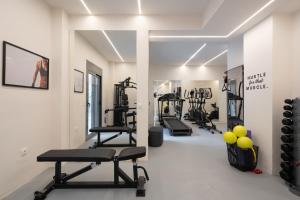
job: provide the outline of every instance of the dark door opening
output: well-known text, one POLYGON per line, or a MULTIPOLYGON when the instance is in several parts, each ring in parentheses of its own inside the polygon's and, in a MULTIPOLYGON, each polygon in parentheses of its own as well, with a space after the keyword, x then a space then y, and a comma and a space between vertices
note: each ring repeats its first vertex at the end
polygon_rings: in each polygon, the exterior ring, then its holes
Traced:
POLYGON ((88 69, 87 72, 87 120, 86 141, 94 136, 94 134, 88 131, 92 128, 102 126, 102 100, 101 102, 102 96, 102 77, 98 74, 96 73, 92 70, 88 69))

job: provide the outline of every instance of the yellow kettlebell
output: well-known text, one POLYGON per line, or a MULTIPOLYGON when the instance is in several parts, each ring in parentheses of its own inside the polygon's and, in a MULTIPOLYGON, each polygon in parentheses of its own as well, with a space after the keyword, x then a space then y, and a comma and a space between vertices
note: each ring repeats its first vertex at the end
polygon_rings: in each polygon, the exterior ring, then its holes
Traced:
POLYGON ((247 130, 244 126, 240 125, 238 125, 234 127, 233 132, 237 137, 243 137, 247 136, 247 130))
POLYGON ((225 132, 223 136, 224 137, 224 141, 229 144, 233 144, 236 143, 237 139, 236 135, 232 132, 225 132))
POLYGON ((239 137, 237 140, 237 146, 240 148, 245 150, 250 149, 252 150, 254 157, 254 162, 256 162, 256 153, 253 147, 253 141, 248 137, 239 137))

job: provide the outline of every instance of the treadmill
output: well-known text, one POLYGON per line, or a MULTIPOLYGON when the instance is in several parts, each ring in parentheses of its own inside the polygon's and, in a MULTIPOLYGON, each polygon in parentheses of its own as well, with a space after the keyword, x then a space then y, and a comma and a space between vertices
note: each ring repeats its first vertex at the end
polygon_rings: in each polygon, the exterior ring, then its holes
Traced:
POLYGON ((161 126, 168 128, 170 131, 171 135, 176 136, 191 136, 192 132, 192 131, 191 127, 190 127, 183 122, 181 121, 182 115, 182 110, 184 99, 179 98, 176 94, 172 93, 167 93, 169 94, 165 94, 158 98, 159 122, 160 121, 161 126), (170 103, 173 103, 175 114, 173 115, 170 114, 170 103), (167 105, 168 109, 166 110, 165 111, 164 104, 166 102, 168 106, 167 105))

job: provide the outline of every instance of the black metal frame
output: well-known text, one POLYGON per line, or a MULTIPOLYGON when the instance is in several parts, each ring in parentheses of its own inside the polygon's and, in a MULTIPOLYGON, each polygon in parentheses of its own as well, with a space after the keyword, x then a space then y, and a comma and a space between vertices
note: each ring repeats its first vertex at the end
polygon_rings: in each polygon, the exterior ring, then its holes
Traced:
POLYGON ((133 132, 134 131, 124 132, 119 132, 116 134, 104 140, 101 140, 101 132, 100 131, 96 132, 97 136, 97 140, 94 144, 94 145, 89 148, 106 147, 135 147, 136 145, 136 139, 132 136, 133 132), (126 143, 122 144, 105 144, 108 142, 122 135, 123 133, 127 133, 129 136, 129 142, 127 145, 126 143))
POLYGON ((114 108, 112 109, 108 109, 108 111, 113 111, 113 126, 122 126, 126 125, 124 121, 125 121, 126 116, 125 116, 128 109, 128 107, 127 105, 123 105, 122 100, 122 98, 121 98, 123 94, 126 94, 126 89, 137 89, 137 85, 135 82, 129 81, 132 79, 129 77, 124 80, 114 85, 114 108))
POLYGON ((9 42, 5 41, 3 41, 3 55, 2 62, 3 66, 2 77, 2 85, 5 86, 19 87, 26 88, 39 89, 43 90, 47 90, 49 89, 50 67, 50 62, 49 58, 43 56, 39 54, 33 52, 24 48, 18 46, 9 42), (47 79, 47 87, 45 88, 29 86, 21 85, 8 84, 5 82, 6 74, 6 46, 9 45, 16 48, 20 49, 24 51, 40 57, 43 59, 47 60, 48 64, 47 79))
POLYGON ((84 189, 93 188, 136 188, 136 196, 141 197, 145 197, 145 190, 144 185, 149 178, 149 177, 145 168, 137 165, 136 160, 133 160, 133 179, 122 170, 119 166, 119 161, 117 155, 114 159, 114 180, 110 182, 92 182, 68 181, 92 169, 97 165, 99 165, 102 163, 92 163, 85 167, 74 172, 70 174, 62 173, 61 161, 57 161, 55 164, 55 175, 50 183, 41 191, 34 192, 35 200, 42 200, 46 198, 49 193, 55 189, 71 189, 86 188, 84 189), (145 175, 146 176, 139 176, 138 169, 142 169, 145 175), (120 177, 122 180, 124 181, 120 181, 120 177))
POLYGON ((177 120, 181 120, 182 116, 183 103, 185 100, 178 97, 173 93, 169 93, 164 95, 159 98, 158 99, 158 105, 159 117, 159 121, 161 125, 164 125, 164 118, 168 118, 173 117, 179 119, 177 120), (164 115, 163 112, 163 103, 165 102, 173 102, 174 104, 174 109, 176 112, 176 114, 174 115, 168 115, 170 114, 164 115), (177 104, 180 108, 180 110, 175 109, 177 104))

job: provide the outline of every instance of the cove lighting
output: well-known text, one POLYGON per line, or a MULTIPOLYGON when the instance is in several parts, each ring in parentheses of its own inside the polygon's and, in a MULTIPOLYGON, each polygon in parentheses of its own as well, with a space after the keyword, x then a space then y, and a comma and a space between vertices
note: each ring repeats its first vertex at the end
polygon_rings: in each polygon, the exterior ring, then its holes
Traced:
POLYGON ((138 8, 139 15, 142 15, 141 2, 141 0, 137 0, 138 8))
POLYGON ((214 35, 216 36, 210 35, 168 35, 170 36, 164 35, 151 35, 150 38, 154 38, 171 39, 193 39, 210 38, 215 38, 224 39, 228 38, 232 35, 242 27, 250 21, 269 6, 277 0, 271 0, 263 6, 249 17, 243 22, 226 35, 214 35))
POLYGON ((246 24, 260 13, 268 7, 273 3, 276 1, 274 0, 272 0, 270 1, 258 10, 243 22, 229 33, 229 34, 226 35, 227 39, 229 37, 238 30, 246 24))
POLYGON ((123 58, 122 57, 113 43, 109 37, 103 29, 102 32, 103 34, 110 44, 115 52, 118 56, 122 62, 125 62, 123 58))
POLYGON ((188 64, 201 50, 205 48, 207 44, 206 43, 204 44, 190 57, 182 66, 186 66, 186 64, 188 64))
POLYGON ((200 67, 205 66, 219 57, 228 52, 227 48, 226 50, 225 50, 216 56, 212 58, 200 66, 200 67))
POLYGON ((167 39, 196 39, 207 38, 211 38, 215 39, 214 38, 218 39, 219 38, 224 39, 227 37, 225 36, 214 36, 202 35, 204 36, 200 35, 169 35, 171 36, 165 35, 151 35, 150 38, 167 39))
POLYGON ((85 0, 80 0, 80 1, 86 10, 89 14, 89 15, 93 15, 91 11, 87 5, 84 1, 85 0))

